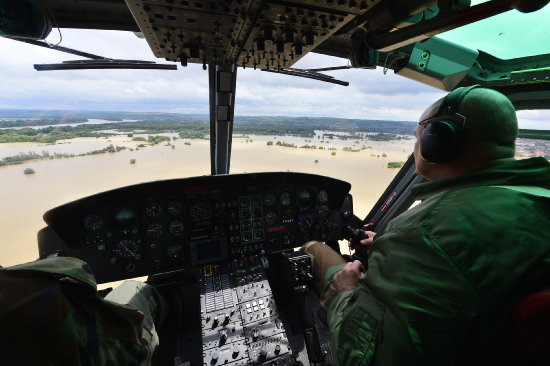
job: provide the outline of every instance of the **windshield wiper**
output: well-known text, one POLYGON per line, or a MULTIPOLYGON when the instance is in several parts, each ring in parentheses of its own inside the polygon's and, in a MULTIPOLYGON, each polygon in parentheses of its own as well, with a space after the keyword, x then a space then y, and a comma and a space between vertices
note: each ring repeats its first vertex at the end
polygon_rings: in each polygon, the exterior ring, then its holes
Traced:
POLYGON ((349 69, 351 66, 340 66, 336 67, 332 67, 313 69, 307 69, 287 68, 276 70, 278 69, 262 69, 262 71, 284 74, 294 76, 307 78, 340 85, 347 86, 349 85, 349 82, 336 79, 332 76, 321 73, 320 71, 330 71, 344 69, 349 69))
POLYGON ((128 60, 112 59, 103 59, 101 60, 87 60, 65 61, 61 63, 53 64, 34 64, 34 68, 38 71, 67 70, 98 69, 149 69, 172 70, 177 70, 177 65, 167 64, 157 64, 151 61, 128 60))

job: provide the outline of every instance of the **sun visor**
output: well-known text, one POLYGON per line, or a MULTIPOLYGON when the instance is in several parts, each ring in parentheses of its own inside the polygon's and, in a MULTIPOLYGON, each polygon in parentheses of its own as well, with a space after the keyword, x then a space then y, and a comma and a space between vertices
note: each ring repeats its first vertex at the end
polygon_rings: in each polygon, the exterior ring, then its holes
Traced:
POLYGON ((52 28, 51 24, 41 4, 38 0, 0 0, 0 36, 38 40, 46 38, 50 32, 52 28))
POLYGON ((425 41, 415 43, 415 44, 407 65, 395 73, 397 74, 443 90, 449 91, 454 89, 462 79, 466 76, 473 65, 479 53, 477 50, 472 49, 455 44, 437 37, 433 37, 425 41))

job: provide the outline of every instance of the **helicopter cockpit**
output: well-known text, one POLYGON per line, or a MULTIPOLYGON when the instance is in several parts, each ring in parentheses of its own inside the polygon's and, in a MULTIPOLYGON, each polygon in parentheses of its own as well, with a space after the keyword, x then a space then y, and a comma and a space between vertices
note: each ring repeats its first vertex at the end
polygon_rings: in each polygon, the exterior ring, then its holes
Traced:
MULTIPOLYGON (((375 232, 414 203, 410 190, 421 179, 415 172, 414 160, 411 156, 364 219, 354 214, 350 182, 321 175, 289 172, 230 174, 238 68, 249 69, 310 79, 345 86, 350 84, 326 74, 337 69, 391 69, 398 75, 446 91, 475 84, 500 91, 512 101, 516 109, 547 109, 550 104, 550 55, 544 48, 514 53, 530 37, 531 32, 547 33, 547 29, 522 29, 525 37, 497 34, 497 40, 470 37, 485 30, 493 36, 500 28, 491 21, 505 15, 504 23, 537 24, 536 20, 519 20, 519 16, 548 16, 548 0, 532 1, 510 0, 496 1, 428 0, 326 0, 280 1, 236 0, 225 1, 141 0, 0 0, 0 37, 87 58, 79 61, 34 65, 36 71, 98 69, 173 69, 199 63, 208 74, 210 175, 149 182, 118 188, 86 197, 49 210, 44 214, 45 228, 38 233, 39 257, 72 256, 89 263, 99 284, 148 275, 171 304, 169 319, 159 333, 162 342, 153 364, 198 365, 333 365, 328 331, 317 314, 319 305, 307 295, 312 269, 309 257, 293 250, 310 240, 321 241, 340 252, 338 241, 349 238, 350 231, 369 223, 375 232), (132 32, 146 40, 154 56, 169 63, 109 58, 43 41, 54 28, 104 29, 132 32), (310 52, 347 59, 348 66, 302 69, 292 67, 310 52)), ((549 140, 550 131, 521 129, 520 137, 549 140)))

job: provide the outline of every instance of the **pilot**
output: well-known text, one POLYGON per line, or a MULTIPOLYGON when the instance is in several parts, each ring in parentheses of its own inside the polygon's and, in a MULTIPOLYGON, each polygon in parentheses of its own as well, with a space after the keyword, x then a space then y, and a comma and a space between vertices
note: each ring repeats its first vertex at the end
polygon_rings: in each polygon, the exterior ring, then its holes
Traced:
POLYGON ((147 283, 130 280, 123 283, 103 297, 103 291, 97 291, 95 279, 89 265, 79 259, 67 257, 55 257, 0 269, 0 365, 149 365, 154 351, 159 342, 156 330, 166 313, 163 300, 155 288, 147 283))
POLYGON ((325 307, 331 335, 331 345, 339 366, 359 365, 455 365, 490 364, 493 355, 504 349, 505 340, 512 337, 510 329, 515 308, 521 299, 550 285, 550 163, 542 157, 515 160, 515 143, 518 133, 517 119, 513 105, 505 96, 496 91, 475 86, 458 89, 430 106, 422 115, 415 131, 414 155, 417 173, 426 179, 413 188, 413 194, 420 203, 392 220, 379 233, 369 232, 361 244, 369 248, 368 270, 358 261, 345 263, 341 256, 326 245, 316 242, 306 243, 302 249, 313 257, 317 280, 322 284, 321 303, 325 307))

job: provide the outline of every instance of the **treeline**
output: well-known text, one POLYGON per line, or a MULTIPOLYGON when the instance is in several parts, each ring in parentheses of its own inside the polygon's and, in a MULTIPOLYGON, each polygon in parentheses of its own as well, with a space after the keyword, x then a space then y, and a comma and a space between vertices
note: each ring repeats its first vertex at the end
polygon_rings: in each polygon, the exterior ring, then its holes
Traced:
POLYGON ((67 118, 63 119, 59 119, 29 119, 21 120, 23 119, 11 120, 4 120, 0 119, 0 128, 26 127, 29 126, 40 126, 61 124, 65 124, 84 123, 89 121, 85 118, 67 118))
POLYGON ((350 119, 326 117, 314 117, 262 116, 259 117, 235 116, 235 126, 242 124, 267 126, 274 125, 284 125, 288 127, 297 127, 310 128, 316 130, 324 130, 346 132, 350 133, 359 132, 390 133, 404 135, 410 135, 414 130, 417 122, 401 121, 378 120, 358 119, 350 119))
MULTIPOLYGON (((271 134, 275 131, 279 132, 281 127, 287 127, 290 134, 301 136, 311 136, 311 130, 326 130, 346 132, 350 133, 361 132, 390 133, 404 135, 412 134, 416 122, 361 119, 352 119, 325 117, 300 117, 278 116, 236 116, 234 128, 246 134, 248 130, 256 133, 263 130, 263 134, 271 134)), ((111 121, 117 121, 130 120, 140 122, 170 125, 175 124, 202 124, 209 125, 210 119, 208 115, 194 114, 139 112, 86 111, 44 111, 22 110, 0 110, 0 118, 26 118, 35 119, 38 115, 42 119, 48 119, 73 120, 77 121, 89 119, 103 119, 111 121)), ((25 125, 17 125, 20 127, 25 125)))
POLYGON ((27 128, 17 129, 0 129, 0 143, 17 142, 28 142, 47 143, 49 144, 54 143, 58 140, 75 138, 80 137, 104 137, 111 136, 112 134, 101 132, 95 132, 91 129, 77 129, 76 127, 66 126, 58 126, 54 127, 48 127, 40 129, 27 128))
MULTIPOLYGON (((339 135, 327 133, 322 136, 329 139, 360 139, 366 134, 368 139, 379 141, 388 141, 404 138, 399 135, 411 135, 414 125, 408 122, 399 122, 377 121, 379 125, 371 124, 371 121, 314 118, 266 117, 239 117, 235 123, 233 129, 234 134, 247 135, 292 136, 307 138, 315 137, 315 130, 322 130, 346 132, 350 135, 339 135), (340 121, 331 125, 326 121, 340 121), (376 132, 382 129, 386 132, 376 132)), ((170 122, 155 120, 131 122, 117 122, 98 124, 92 124, 82 123, 76 126, 61 125, 35 129, 27 127, 19 129, 0 129, 0 143, 13 142, 27 142, 54 143, 58 140, 82 137, 106 137, 114 134, 103 132, 107 130, 113 130, 117 132, 130 134, 136 131, 152 134, 169 133, 177 133, 181 138, 192 139, 205 139, 209 137, 210 131, 210 123, 200 122, 205 116, 187 116, 187 122, 177 121, 170 122)), ((161 119, 175 118, 174 115, 161 115, 161 119)))
POLYGON ((18 155, 5 157, 0 160, 0 166, 15 165, 21 164, 28 161, 35 160, 42 160, 46 159, 49 160, 65 158, 71 158, 77 156, 81 156, 94 155, 108 153, 113 153, 128 149, 124 146, 114 146, 111 144, 104 148, 91 151, 86 153, 76 154, 54 153, 52 154, 44 150, 41 154, 31 151, 27 153, 19 153, 18 155))

